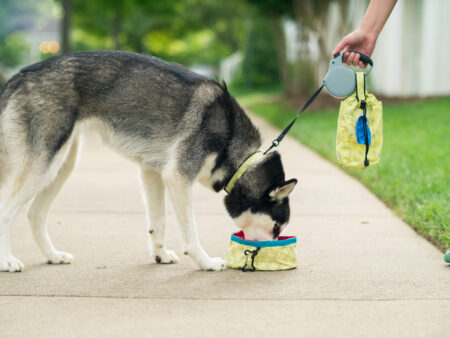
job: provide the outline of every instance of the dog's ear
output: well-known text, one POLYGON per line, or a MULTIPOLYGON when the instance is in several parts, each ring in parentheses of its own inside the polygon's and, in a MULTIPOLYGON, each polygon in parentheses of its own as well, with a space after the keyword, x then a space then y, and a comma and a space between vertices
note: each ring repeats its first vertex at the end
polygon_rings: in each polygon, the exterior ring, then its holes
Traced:
POLYGON ((225 80, 222 80, 222 87, 226 93, 227 92, 228 92, 227 84, 226 84, 225 80))
POLYGON ((292 191, 296 185, 297 183, 297 179, 292 179, 282 183, 273 189, 269 192, 269 197, 273 200, 281 200, 287 197, 292 191))

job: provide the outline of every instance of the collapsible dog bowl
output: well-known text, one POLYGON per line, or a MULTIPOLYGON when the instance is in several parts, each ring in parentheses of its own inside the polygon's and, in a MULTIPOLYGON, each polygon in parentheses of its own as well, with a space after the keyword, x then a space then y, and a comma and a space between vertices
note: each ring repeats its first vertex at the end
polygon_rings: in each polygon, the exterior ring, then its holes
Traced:
POLYGON ((263 271, 278 270, 285 270, 297 268, 297 238, 294 236, 280 236, 278 240, 268 241, 254 241, 245 239, 245 235, 242 230, 233 234, 228 248, 227 267, 234 269, 239 269, 243 271, 252 271, 259 270, 263 271))

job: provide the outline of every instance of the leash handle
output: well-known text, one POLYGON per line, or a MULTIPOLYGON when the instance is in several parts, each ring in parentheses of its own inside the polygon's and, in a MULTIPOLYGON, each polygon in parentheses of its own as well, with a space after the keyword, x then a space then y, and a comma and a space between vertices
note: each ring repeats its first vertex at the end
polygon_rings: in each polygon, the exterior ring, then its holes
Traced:
POLYGON ((295 118, 282 132, 275 140, 273 140, 271 145, 263 154, 265 155, 271 150, 279 145, 279 144, 283 139, 292 127, 296 121, 300 116, 309 106, 316 98, 323 88, 324 86, 323 84, 308 100, 304 105, 295 118))
MULTIPOLYGON (((360 55, 360 61, 362 61, 364 63, 369 64, 372 68, 373 66, 373 60, 367 55, 357 51, 351 50, 347 50, 349 51, 344 51, 344 53, 356 53, 360 55)), ((342 51, 339 52, 333 55, 334 58, 339 57, 342 51)))
POLYGON ((352 53, 356 53, 360 55, 360 61, 362 61, 364 63, 369 64, 372 68, 373 66, 373 61, 369 56, 357 51, 350 50, 345 52, 352 53))

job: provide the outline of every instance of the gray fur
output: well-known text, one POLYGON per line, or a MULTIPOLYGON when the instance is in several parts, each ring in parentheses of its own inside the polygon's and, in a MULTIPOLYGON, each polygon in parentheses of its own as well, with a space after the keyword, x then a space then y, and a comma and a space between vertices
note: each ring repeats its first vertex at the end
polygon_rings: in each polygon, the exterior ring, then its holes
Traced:
MULTIPOLYGON (((123 136, 132 135, 133 141, 139 140, 157 145, 172 144, 181 134, 183 138, 180 145, 180 162, 184 164, 180 168, 189 179, 194 179, 207 155, 212 152, 222 152, 224 166, 231 170, 239 164, 241 158, 260 146, 260 136, 242 110, 221 85, 194 73, 179 65, 167 63, 159 59, 126 52, 99 51, 75 53, 54 57, 40 63, 25 68, 8 82, 1 97, 1 109, 11 98, 15 103, 18 121, 24 126, 30 153, 46 153, 49 162, 70 136, 76 122, 95 117, 106 123, 113 132, 123 136)), ((156 169, 161 169, 166 163, 150 160, 145 151, 132 156, 156 169)))

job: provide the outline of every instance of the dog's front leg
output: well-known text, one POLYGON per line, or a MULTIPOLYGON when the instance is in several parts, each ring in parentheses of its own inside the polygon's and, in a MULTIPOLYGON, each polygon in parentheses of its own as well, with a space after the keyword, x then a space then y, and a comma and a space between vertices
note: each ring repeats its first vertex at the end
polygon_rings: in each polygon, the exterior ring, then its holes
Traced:
POLYGON ((193 212, 192 199, 192 183, 190 182, 178 173, 172 173, 168 175, 164 175, 164 182, 173 204, 180 228, 184 252, 191 257, 202 270, 210 270, 214 271, 223 270, 225 267, 225 262, 221 257, 210 258, 200 244, 193 212))
POLYGON ((178 258, 172 250, 168 250, 165 245, 165 231, 166 227, 165 208, 165 188, 160 173, 145 167, 140 167, 140 174, 144 197, 146 203, 148 222, 149 247, 152 255, 157 263, 167 264, 178 262, 178 258))

